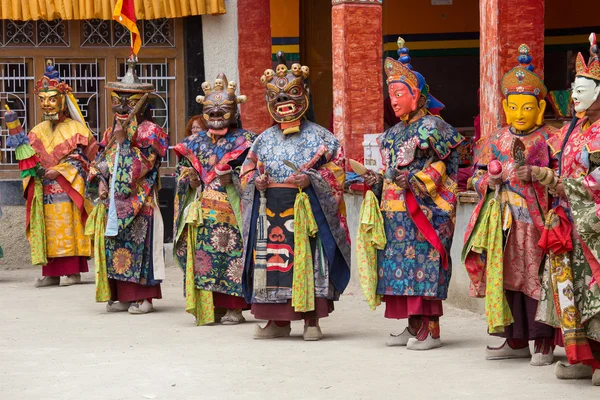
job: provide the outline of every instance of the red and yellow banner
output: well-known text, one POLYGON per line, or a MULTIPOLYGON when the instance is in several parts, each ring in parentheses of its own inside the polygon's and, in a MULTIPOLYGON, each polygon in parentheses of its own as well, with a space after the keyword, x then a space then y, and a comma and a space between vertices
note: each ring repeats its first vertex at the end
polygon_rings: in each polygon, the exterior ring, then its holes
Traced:
POLYGON ((113 19, 127 28, 131 34, 131 46, 132 52, 136 57, 142 45, 140 34, 136 22, 137 21, 135 11, 134 0, 117 0, 113 13, 113 19))

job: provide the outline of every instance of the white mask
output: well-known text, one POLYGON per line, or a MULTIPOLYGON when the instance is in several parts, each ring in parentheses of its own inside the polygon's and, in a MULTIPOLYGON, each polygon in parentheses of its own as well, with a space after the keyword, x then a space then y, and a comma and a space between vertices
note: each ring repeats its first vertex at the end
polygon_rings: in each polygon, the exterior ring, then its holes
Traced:
POLYGON ((587 110, 597 99, 600 93, 600 85, 597 85, 595 81, 591 79, 583 77, 576 77, 573 86, 572 99, 573 99, 575 111, 579 113, 587 110))

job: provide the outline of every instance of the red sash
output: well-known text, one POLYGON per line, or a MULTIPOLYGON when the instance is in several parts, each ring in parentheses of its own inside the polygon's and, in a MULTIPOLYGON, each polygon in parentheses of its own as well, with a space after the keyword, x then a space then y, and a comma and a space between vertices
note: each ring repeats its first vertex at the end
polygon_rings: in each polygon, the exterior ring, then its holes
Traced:
POLYGON ((558 219, 558 223, 554 226, 545 225, 538 243, 538 246, 546 252, 551 251, 557 255, 572 251, 573 247, 571 236, 572 227, 571 223, 567 217, 562 206, 558 206, 553 210, 558 219))
POLYGON ((448 269, 448 256, 444 247, 437 234, 437 233, 421 209, 414 195, 411 190, 407 188, 405 191, 405 200, 409 214, 420 232, 433 247, 437 250, 440 255, 442 267, 446 270, 448 269))

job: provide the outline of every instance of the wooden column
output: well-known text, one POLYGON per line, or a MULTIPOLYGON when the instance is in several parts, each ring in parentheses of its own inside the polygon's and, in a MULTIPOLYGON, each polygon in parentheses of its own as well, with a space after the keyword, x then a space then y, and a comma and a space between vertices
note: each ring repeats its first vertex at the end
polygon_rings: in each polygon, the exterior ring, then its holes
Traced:
POLYGON ((480 0, 480 86, 481 90, 480 105, 482 137, 488 135, 501 127, 505 120, 501 104, 503 97, 500 88, 502 76, 512 68, 518 65, 518 46, 523 43, 528 45, 533 59, 532 63, 535 67, 535 72, 543 78, 544 62, 544 0, 480 0))
POLYGON ((240 86, 238 92, 248 97, 248 103, 241 105, 241 114, 243 128, 257 133, 261 133, 272 124, 272 120, 268 112, 265 99, 265 89, 260 80, 265 70, 272 67, 271 56, 270 0, 237 0, 238 24, 238 56, 239 78, 240 86))
POLYGON ((334 133, 344 144, 347 158, 363 158, 363 134, 382 133, 384 128, 383 74, 382 0, 332 0, 332 40, 333 62, 333 93, 334 133))

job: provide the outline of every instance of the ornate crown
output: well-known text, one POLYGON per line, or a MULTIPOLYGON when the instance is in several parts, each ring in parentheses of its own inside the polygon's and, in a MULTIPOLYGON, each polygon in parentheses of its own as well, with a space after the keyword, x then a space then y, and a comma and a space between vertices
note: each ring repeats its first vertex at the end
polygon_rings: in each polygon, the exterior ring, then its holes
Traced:
POLYGON ((540 77, 534 73, 534 67, 531 63, 532 59, 529 47, 523 43, 518 49, 519 53, 518 59, 519 65, 511 70, 503 76, 501 84, 502 92, 506 97, 511 94, 526 94, 535 96, 539 100, 544 99, 547 93, 547 89, 540 77))
POLYGON ((298 63, 294 63, 289 71, 285 64, 279 64, 274 72, 271 68, 266 70, 261 78, 261 82, 265 87, 269 83, 276 77, 284 78, 290 73, 296 77, 301 77, 304 79, 308 78, 310 70, 308 66, 302 66, 298 63))
POLYGON ((34 93, 37 94, 41 92, 56 91, 60 93, 65 94, 71 92, 72 88, 66 83, 62 81, 58 72, 53 64, 52 60, 47 60, 44 75, 40 80, 38 80, 34 88, 34 93))
POLYGON ((415 89, 420 89, 420 85, 418 76, 415 73, 410 63, 411 59, 409 55, 409 49, 404 46, 405 42, 403 38, 399 37, 397 41, 399 58, 397 60, 387 57, 384 63, 384 67, 387 77, 387 83, 398 82, 403 82, 415 89))
MULTIPOLYGON (((224 73, 220 73, 216 78, 213 86, 208 82, 203 82, 201 86, 205 96, 200 95, 196 97, 196 102, 203 103, 205 99, 209 94, 214 93, 213 96, 219 94, 216 92, 225 92, 229 95, 234 95, 237 104, 241 104, 247 102, 247 96, 243 95, 235 96, 235 92, 237 85, 235 81, 228 81, 224 73), (227 82, 227 87, 224 86, 227 82)), ((223 96, 223 100, 227 98, 227 96, 223 96)))
POLYGON ((429 87, 426 82, 425 78, 418 72, 414 71, 410 63, 411 59, 409 55, 409 49, 405 45, 405 40, 400 36, 397 41, 399 60, 387 57, 384 63, 384 67, 387 77, 387 81, 388 85, 394 82, 403 82, 411 88, 419 90, 421 95, 425 97, 426 101, 425 107, 429 110, 437 109, 439 110, 445 108, 444 104, 431 95, 429 87))
POLYGON ((590 44, 590 58, 587 65, 582 54, 580 53, 578 54, 576 62, 576 76, 589 78, 600 81, 600 64, 599 51, 596 39, 595 33, 591 33, 589 38, 590 44))

